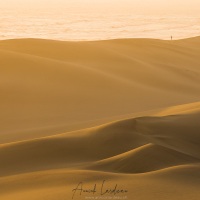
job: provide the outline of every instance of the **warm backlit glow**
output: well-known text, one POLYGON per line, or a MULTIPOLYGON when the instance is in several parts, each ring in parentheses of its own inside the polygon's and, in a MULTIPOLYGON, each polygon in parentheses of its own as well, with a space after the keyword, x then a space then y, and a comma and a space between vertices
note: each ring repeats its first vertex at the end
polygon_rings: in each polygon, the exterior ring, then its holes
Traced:
POLYGON ((116 38, 137 38, 139 37, 168 39, 172 34, 176 39, 195 36, 200 34, 200 27, 199 23, 200 19, 200 0, 170 0, 166 1, 160 0, 50 0, 8 0, 6 1, 0 0, 1 9, 0 16, 1 25, 0 34, 0 39, 15 38, 25 38, 29 37, 38 38, 45 38, 63 40, 94 40, 116 38))

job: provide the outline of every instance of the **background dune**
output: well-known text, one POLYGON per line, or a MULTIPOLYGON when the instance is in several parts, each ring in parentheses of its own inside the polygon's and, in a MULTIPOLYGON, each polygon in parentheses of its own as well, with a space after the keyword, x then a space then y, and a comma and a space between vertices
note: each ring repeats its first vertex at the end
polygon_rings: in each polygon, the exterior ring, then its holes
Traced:
POLYGON ((12 40, 0 41, 0 89, 1 93, 0 116, 1 125, 0 127, 1 143, 24 140, 52 134, 75 130, 93 126, 124 118, 132 113, 147 111, 180 104, 198 101, 200 88, 199 84, 200 78, 199 62, 200 37, 177 41, 168 41, 141 39, 130 39, 92 42, 66 42, 32 39, 12 40))
MULTIPOLYGON (((199 55, 200 47, 200 37, 176 41, 168 41, 141 39, 119 40, 88 42, 64 42, 30 39, 0 41, 0 89, 1 93, 0 110, 0 199, 5 200, 25 199, 36 200, 45 199, 56 200, 72 199, 72 190, 80 182, 84 182, 86 186, 90 188, 96 183, 99 188, 103 180, 106 180, 106 187, 113 188, 117 182, 119 187, 129 190, 127 194, 118 194, 119 198, 142 200, 151 199, 173 200, 192 199, 196 200, 200 198, 198 187, 200 183, 200 133, 200 101, 200 67, 199 55)), ((75 195, 75 199, 85 199, 93 194, 75 195)))

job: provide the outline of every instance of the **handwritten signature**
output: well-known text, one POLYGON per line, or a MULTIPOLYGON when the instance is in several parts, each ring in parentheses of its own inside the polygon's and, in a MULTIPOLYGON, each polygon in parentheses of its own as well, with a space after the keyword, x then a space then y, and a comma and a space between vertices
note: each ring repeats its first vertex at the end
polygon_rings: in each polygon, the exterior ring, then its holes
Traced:
POLYGON ((128 193, 128 190, 124 189, 119 189, 119 188, 118 184, 115 184, 112 188, 108 188, 106 185, 106 180, 103 180, 102 184, 101 185, 99 191, 97 188, 97 184, 95 184, 90 188, 86 188, 85 189, 84 184, 83 182, 79 182, 76 187, 72 190, 72 198, 73 200, 76 195, 80 195, 80 197, 83 193, 92 194, 100 194, 101 196, 111 194, 109 195, 123 194, 128 193))

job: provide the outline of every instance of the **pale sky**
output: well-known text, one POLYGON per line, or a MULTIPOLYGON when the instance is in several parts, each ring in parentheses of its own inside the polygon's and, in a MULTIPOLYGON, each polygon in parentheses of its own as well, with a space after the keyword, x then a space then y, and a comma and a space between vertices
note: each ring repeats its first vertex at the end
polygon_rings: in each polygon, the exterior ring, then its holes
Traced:
POLYGON ((140 14, 196 14, 200 13, 200 0, 0 0, 0 9, 9 9, 13 8, 30 9, 36 8, 34 9, 57 9, 65 7, 71 11, 76 11, 81 10, 99 12, 105 11, 106 12, 118 11, 123 12, 132 12, 140 14))

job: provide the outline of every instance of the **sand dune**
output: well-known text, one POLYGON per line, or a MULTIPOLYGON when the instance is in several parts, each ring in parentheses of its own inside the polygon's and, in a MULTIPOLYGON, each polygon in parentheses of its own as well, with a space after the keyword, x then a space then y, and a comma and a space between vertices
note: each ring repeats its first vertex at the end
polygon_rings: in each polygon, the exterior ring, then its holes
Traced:
POLYGON ((128 125, 124 121, 124 125, 118 126, 122 123, 113 124, 85 130, 77 132, 73 132, 72 134, 62 134, 55 136, 19 142, 1 145, 0 150, 1 167, 0 176, 17 174, 29 171, 33 171, 58 167, 71 167, 75 165, 80 165, 80 163, 84 163, 103 159, 114 156, 121 153, 128 151, 141 145, 146 144, 145 140, 141 137, 136 134, 133 134, 131 129, 132 125, 128 125))
POLYGON ((174 151, 165 147, 152 144, 147 144, 149 145, 146 145, 126 153, 110 158, 100 161, 99 161, 87 168, 91 169, 115 172, 128 173, 141 173, 158 170, 160 169, 167 168, 172 166, 188 164, 193 163, 198 163, 200 160, 178 152, 179 151, 174 151))
MULTIPOLYGON (((139 199, 152 199, 156 197, 159 199, 179 199, 183 198, 198 199, 199 197, 198 187, 200 183, 200 176, 199 172, 200 160, 197 156, 199 151, 196 145, 198 141, 198 132, 200 124, 196 123, 195 128, 196 132, 189 126, 190 122, 197 122, 199 111, 195 112, 187 109, 189 106, 193 110, 193 104, 182 106, 182 114, 151 117, 135 118, 119 121, 96 127, 79 131, 20 142, 5 144, 0 146, 1 172, 0 184, 1 188, 0 197, 3 199, 41 199, 46 198, 55 199, 72 198, 72 189, 82 180, 88 188, 96 183, 101 185, 101 181, 106 180, 106 187, 113 187, 112 185, 117 183, 130 192, 126 195, 131 199, 135 196, 139 199), (159 120, 166 123, 170 130, 166 130, 162 123, 158 123, 159 120), (173 141, 172 144, 182 144, 175 147, 168 141, 173 141), (183 112, 185 107, 188 111, 188 113, 183 112), (196 140, 192 141, 194 135, 196 140), (180 193, 185 195, 180 197, 180 193)), ((81 196, 76 195, 74 199, 85 199, 85 194, 81 196)), ((118 197, 125 197, 121 193, 118 197)))
MULTIPOLYGON (((199 183, 200 173, 199 175, 200 159, 198 156, 199 150, 199 136, 198 132, 200 128, 199 120, 200 108, 200 103, 195 103, 196 110, 195 113, 192 105, 188 105, 182 106, 182 114, 161 116, 153 117, 142 117, 129 119, 115 122, 85 130, 36 139, 0 145, 1 172, 0 185, 2 185, 2 199, 17 198, 41 199, 45 196, 50 198, 47 194, 51 194, 51 199, 62 198, 67 195, 71 194, 71 189, 76 182, 84 180, 91 185, 100 179, 104 179, 120 183, 131 191, 129 198, 133 198, 137 193, 142 200, 148 197, 136 192, 140 188, 146 188, 149 183, 151 189, 147 194, 152 198, 156 194, 152 191, 156 188, 168 193, 167 197, 165 193, 158 195, 164 199, 174 199, 178 198, 170 187, 176 186, 178 191, 184 189, 187 198, 191 197, 191 191, 197 197, 196 188, 199 183), (188 179, 188 175, 193 183, 189 185, 188 179), (187 107, 192 107, 192 113, 187 107), (20 183, 16 188, 15 183, 20 183), (184 112, 185 107, 188 113, 184 112), (161 188, 158 184, 163 184, 161 188), (50 187, 52 191, 49 193, 50 187), (60 196, 57 197, 58 192, 60 196)), ((83 199, 85 195, 76 197, 79 199, 83 199)))
POLYGON ((119 188, 129 191, 123 194, 117 194, 115 198, 143 200, 149 199, 168 200, 182 200, 187 199, 198 200, 200 196, 198 187, 200 183, 200 126, 199 122, 200 116, 200 63, 199 59, 200 43, 200 37, 177 41, 168 41, 141 39, 134 39, 88 42, 64 42, 30 39, 0 41, 0 89, 1 93, 0 108, 0 199, 5 200, 37 200, 57 200, 72 199, 74 189, 79 182, 83 182, 85 188, 92 188, 97 183, 97 191, 96 195, 85 193, 81 195, 76 194, 73 199, 87 199, 87 197, 108 197, 114 194, 102 196, 99 192, 102 183, 105 179, 105 188, 113 188, 117 183, 119 188))
POLYGON ((66 42, 32 39, 10 40, 0 41, 0 78, 1 82, 0 87, 1 92, 0 117, 1 124, 0 133, 1 134, 0 143, 24 140, 75 130, 98 125, 120 119, 128 114, 163 108, 165 107, 199 101, 200 88, 199 83, 200 79, 199 60, 199 45, 200 38, 193 38, 188 40, 174 41, 151 40, 145 39, 130 39, 92 42, 66 42))
MULTIPOLYGON (((0 145, 0 158, 2 162, 0 174, 2 176, 47 169, 67 167, 73 167, 94 162, 92 169, 99 169, 130 173, 139 173, 152 171, 178 165, 199 162, 199 153, 200 149, 199 140, 199 132, 200 126, 199 122, 200 112, 200 102, 195 113, 191 113, 188 109, 188 114, 169 115, 158 117, 141 117, 119 121, 93 128, 47 137, 19 142, 15 142, 7 144, 0 145)), ((184 111, 184 105, 181 110, 184 111)), ((189 105, 186 105, 186 110, 189 105)))

